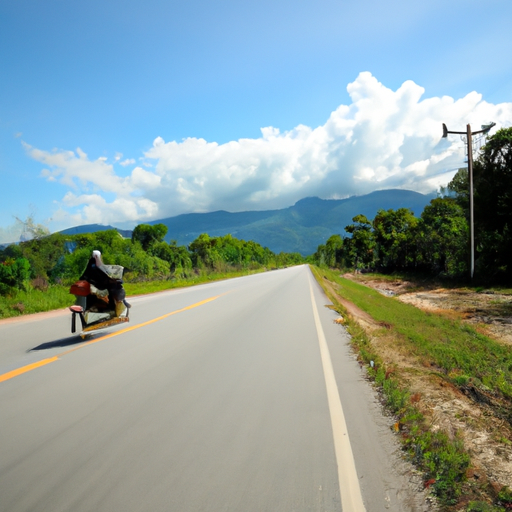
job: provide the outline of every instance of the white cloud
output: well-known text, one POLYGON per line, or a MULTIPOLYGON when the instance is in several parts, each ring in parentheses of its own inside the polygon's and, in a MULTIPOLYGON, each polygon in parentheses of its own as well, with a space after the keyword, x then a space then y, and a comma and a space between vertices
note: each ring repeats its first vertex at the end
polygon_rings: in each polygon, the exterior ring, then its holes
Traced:
POLYGON ((60 222, 68 220, 69 211, 76 212, 70 215, 73 224, 78 225, 91 223, 106 224, 122 221, 137 221, 141 219, 149 219, 155 217, 158 211, 158 205, 143 197, 135 198, 129 198, 117 197, 113 201, 109 202, 99 194, 86 194, 76 195, 69 191, 62 200, 63 206, 53 217, 53 221, 60 222))
MULTIPOLYGON (((368 72, 363 72, 347 88, 352 101, 350 105, 340 105, 329 117, 324 125, 313 129, 302 125, 283 133, 276 127, 262 127, 260 138, 239 140, 221 144, 195 138, 166 142, 160 137, 156 137, 151 148, 139 159, 146 170, 137 165, 128 177, 120 177, 104 157, 91 161, 82 150, 45 152, 26 145, 29 155, 47 166, 41 173, 44 178, 61 182, 73 189, 64 198, 62 208, 82 222, 119 222, 123 220, 141 221, 195 211, 267 209, 285 207, 306 196, 316 195, 323 198, 342 197, 389 188, 404 188, 424 192, 429 192, 450 180, 455 169, 464 165, 464 145, 457 136, 441 139, 443 122, 452 130, 463 131, 468 122, 475 129, 491 121, 497 122, 498 127, 512 125, 512 103, 494 105, 483 101, 480 94, 473 92, 458 100, 446 96, 423 99, 424 89, 411 81, 406 81, 395 91, 387 88, 368 72)), ((121 160, 122 154, 116 154, 115 162, 125 166, 136 164, 134 159, 121 160)))

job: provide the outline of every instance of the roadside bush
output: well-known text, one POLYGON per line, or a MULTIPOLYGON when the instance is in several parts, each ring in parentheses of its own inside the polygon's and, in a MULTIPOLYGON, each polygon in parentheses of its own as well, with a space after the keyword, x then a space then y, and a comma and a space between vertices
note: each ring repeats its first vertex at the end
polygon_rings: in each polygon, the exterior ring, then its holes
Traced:
POLYGON ((24 258, 12 259, 14 258, 9 258, 0 263, 0 294, 7 294, 12 288, 22 289, 26 280, 29 279, 31 268, 28 260, 24 258))

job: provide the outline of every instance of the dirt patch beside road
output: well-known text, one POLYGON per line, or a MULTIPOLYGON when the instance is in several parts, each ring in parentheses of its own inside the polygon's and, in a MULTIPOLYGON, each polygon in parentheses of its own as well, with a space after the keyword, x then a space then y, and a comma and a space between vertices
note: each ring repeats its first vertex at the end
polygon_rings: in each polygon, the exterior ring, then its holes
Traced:
POLYGON ((392 281, 377 280, 360 275, 347 274, 346 277, 355 280, 373 288, 388 296, 395 296, 403 302, 411 304, 421 309, 461 320, 470 324, 480 332, 500 342, 512 345, 512 293, 502 293, 492 290, 486 290, 478 292, 465 288, 457 288, 451 289, 439 287, 423 287, 409 281, 396 280, 392 281))

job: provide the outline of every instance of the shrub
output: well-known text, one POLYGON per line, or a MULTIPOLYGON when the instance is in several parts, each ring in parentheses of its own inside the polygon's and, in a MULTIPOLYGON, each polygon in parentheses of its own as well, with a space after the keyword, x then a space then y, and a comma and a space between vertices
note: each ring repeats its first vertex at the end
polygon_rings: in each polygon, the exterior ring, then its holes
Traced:
POLYGON ((0 263, 0 294, 6 294, 13 288, 22 289, 25 281, 30 277, 30 265, 28 260, 24 258, 12 259, 14 258, 9 258, 0 263))

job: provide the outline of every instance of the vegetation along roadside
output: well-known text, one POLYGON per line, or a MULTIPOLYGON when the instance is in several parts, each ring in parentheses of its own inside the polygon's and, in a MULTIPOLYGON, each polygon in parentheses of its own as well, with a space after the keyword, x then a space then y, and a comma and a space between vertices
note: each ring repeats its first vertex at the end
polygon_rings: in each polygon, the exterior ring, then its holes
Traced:
POLYGON ((380 389, 383 402, 395 417, 391 427, 400 437, 405 455, 424 473, 424 486, 431 490, 443 510, 458 511, 503 511, 512 509, 512 491, 507 487, 512 481, 512 355, 510 347, 479 333, 475 329, 455 318, 424 311, 342 276, 340 272, 312 267, 314 274, 345 321, 361 364, 367 367, 368 375, 380 389))
POLYGON ((74 297, 69 294, 69 286, 80 277, 94 249, 100 250, 105 264, 120 264, 125 268, 124 286, 128 296, 148 293, 242 275, 304 262, 303 256, 295 253, 275 253, 255 242, 240 240, 228 235, 221 237, 211 237, 207 234, 202 234, 187 247, 162 241, 168 229, 162 224, 151 225, 141 224, 134 229, 131 240, 124 238, 115 230, 77 235, 63 235, 58 233, 37 237, 29 241, 11 245, 0 251, 0 319, 67 307, 73 303, 74 297))

